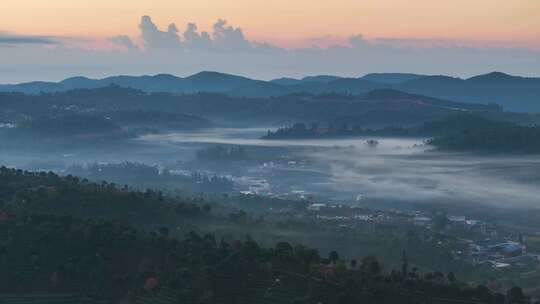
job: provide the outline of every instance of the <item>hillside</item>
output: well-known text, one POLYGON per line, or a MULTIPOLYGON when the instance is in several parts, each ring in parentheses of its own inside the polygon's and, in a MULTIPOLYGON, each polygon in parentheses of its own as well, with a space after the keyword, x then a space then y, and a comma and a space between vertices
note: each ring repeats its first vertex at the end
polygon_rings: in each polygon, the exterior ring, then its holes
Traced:
POLYGON ((239 76, 215 72, 202 72, 184 78, 166 74, 160 74, 153 76, 114 76, 101 79, 92 79, 84 77, 77 77, 69 78, 59 82, 34 82, 11 85, 0 85, 0 91, 10 92, 8 91, 36 94, 42 92, 58 92, 82 88, 89 89, 105 87, 115 84, 119 86, 133 88, 149 92, 193 93, 194 92, 225 92, 240 87, 256 84, 260 81, 254 80, 239 76))
POLYGON ((131 126, 137 127, 141 126, 161 129, 178 130, 188 130, 208 128, 216 125, 210 121, 199 116, 179 113, 153 110, 147 110, 141 109, 139 110, 127 110, 109 111, 104 113, 110 120, 122 126, 130 127, 131 126))
POLYGON ((0 297, 9 303, 118 303, 204 303, 213 304, 260 303, 295 304, 322 303, 349 304, 364 302, 380 304, 393 303, 417 303, 426 299, 433 303, 464 302, 495 303, 521 303, 527 299, 520 288, 514 287, 505 295, 491 291, 483 285, 476 286, 460 282, 453 273, 430 272, 424 273, 409 263, 404 251, 400 270, 385 269, 375 256, 367 256, 359 260, 343 260, 335 250, 326 257, 321 256, 316 249, 278 241, 274 247, 264 247, 248 236, 242 239, 224 237, 220 240, 213 234, 201 234, 188 230, 168 229, 169 220, 176 219, 176 226, 182 218, 210 218, 209 212, 193 204, 171 201, 154 192, 135 192, 106 183, 95 184, 70 176, 63 178, 50 173, 36 173, 0 168, 0 265, 3 271, 0 277, 0 297), (133 225, 145 226, 147 230, 136 229, 133 225))
POLYGON ((4 209, 10 210, 14 213, 36 213, 60 215, 68 215, 74 217, 112 220, 119 221, 145 229, 157 223, 164 225, 170 225, 188 217, 193 220, 206 215, 201 206, 192 202, 165 197, 162 192, 150 190, 142 192, 119 186, 113 183, 103 182, 91 182, 85 179, 69 175, 65 177, 49 172, 30 172, 2 167, 0 167, 0 200, 4 209))
POLYGON ((72 143, 84 143, 93 144, 106 143, 127 138, 127 135, 122 128, 105 117, 94 115, 78 115, 43 116, 22 121, 13 128, 5 130, 0 133, 4 138, 9 140, 11 144, 26 143, 33 144, 49 144, 72 143))
POLYGON ((234 75, 214 72, 202 72, 185 78, 165 74, 152 76, 115 76, 102 79, 91 79, 83 77, 70 78, 57 83, 51 82, 34 82, 11 85, 0 85, 0 91, 9 92, 21 92, 35 94, 42 92, 58 92, 81 88, 92 89, 104 87, 114 84, 124 87, 133 88, 148 92, 191 93, 201 92, 216 93, 222 93, 240 97, 276 97, 296 93, 308 93, 313 94, 334 93, 360 95, 376 89, 391 89, 443 99, 461 102, 486 104, 495 103, 502 105, 506 110, 525 112, 540 112, 540 78, 514 76, 498 72, 494 72, 465 79, 446 76, 427 76, 415 74, 399 73, 380 73, 368 74, 359 78, 348 78, 324 75, 306 77, 301 79, 287 78, 280 78, 269 81, 262 81, 234 75))
POLYGON ((477 117, 461 116, 457 116, 440 123, 432 123, 425 126, 426 129, 444 135, 435 137, 428 143, 442 150, 488 153, 534 154, 540 154, 540 127, 536 126, 522 126, 507 122, 494 121, 483 119, 477 117))
POLYGON ((412 93, 420 94, 445 99, 464 102, 491 103, 496 103, 511 111, 530 112, 540 112, 540 78, 532 78, 513 76, 497 72, 487 74, 473 77, 466 79, 454 78, 443 76, 427 76, 407 81, 393 86, 396 89, 412 93))
MULTIPOLYGON (((211 120, 223 125, 234 125, 241 121, 244 125, 293 123, 300 121, 306 122, 359 124, 363 127, 407 126, 440 119, 452 114, 467 112, 472 112, 503 120, 519 121, 523 123, 538 123, 538 117, 534 115, 503 112, 499 106, 456 102, 386 89, 376 90, 360 95, 331 93, 321 94, 300 93, 274 97, 249 98, 213 93, 182 94, 160 93, 146 93, 142 91, 113 86, 91 89, 81 89, 63 92, 34 95, 28 95, 17 93, 0 93, 0 115, 6 123, 18 123, 32 117, 39 117, 44 113, 53 116, 93 113, 109 118, 115 123, 123 127, 135 125, 162 128, 191 128, 212 126, 211 120)), ((344 82, 351 81, 344 78, 344 82)))
POLYGON ((396 84, 424 77, 424 75, 408 73, 371 73, 365 75, 361 77, 361 79, 373 82, 387 84, 396 84))
POLYGON ((296 123, 289 127, 280 128, 274 131, 269 131, 262 139, 309 139, 316 138, 367 137, 433 137, 425 142, 443 151, 473 152, 488 154, 540 154, 540 126, 525 126, 505 121, 497 121, 470 114, 451 115, 441 120, 424 122, 423 124, 411 127, 405 127, 393 126, 376 129, 363 128, 358 125, 353 125, 345 123, 327 126, 315 124, 296 123))

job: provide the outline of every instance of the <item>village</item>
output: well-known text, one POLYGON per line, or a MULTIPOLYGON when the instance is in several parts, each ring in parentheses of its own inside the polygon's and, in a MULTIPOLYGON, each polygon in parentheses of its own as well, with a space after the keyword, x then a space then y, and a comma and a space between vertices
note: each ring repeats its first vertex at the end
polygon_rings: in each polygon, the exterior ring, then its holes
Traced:
POLYGON ((518 269, 530 271, 540 265, 540 252, 530 252, 528 245, 529 237, 536 238, 537 234, 530 236, 523 232, 517 231, 511 231, 495 224, 469 218, 459 215, 429 214, 421 211, 407 212, 396 210, 372 210, 359 207, 339 204, 311 203, 306 207, 306 213, 297 216, 309 216, 322 223, 334 225, 339 229, 364 229, 394 231, 413 231, 427 241, 437 237, 440 243, 451 244, 453 248, 452 252, 454 259, 465 261, 473 266, 486 265, 498 270, 511 270, 518 269))

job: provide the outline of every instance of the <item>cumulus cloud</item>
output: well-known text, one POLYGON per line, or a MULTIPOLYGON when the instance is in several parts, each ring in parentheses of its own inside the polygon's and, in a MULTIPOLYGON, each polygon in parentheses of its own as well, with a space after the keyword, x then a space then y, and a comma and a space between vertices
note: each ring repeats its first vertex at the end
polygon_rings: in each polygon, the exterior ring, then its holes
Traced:
POLYGON ((149 49, 176 49, 181 48, 182 44, 180 38, 178 34, 178 30, 175 24, 171 23, 168 27, 167 31, 163 31, 159 30, 152 20, 150 16, 143 16, 140 21, 139 28, 141 32, 141 36, 143 40, 145 47, 149 49))
POLYGON ((195 23, 188 23, 184 28, 171 24, 165 29, 160 29, 149 16, 142 16, 139 27, 141 35, 135 39, 121 35, 101 41, 102 48, 96 48, 95 40, 83 41, 79 38, 66 38, 23 36, 0 34, 5 39, 0 44, 0 66, 11 73, 1 73, 0 82, 43 80, 59 80, 70 75, 84 75, 92 77, 102 77, 114 74, 146 74, 169 73, 184 76, 204 70, 212 70, 264 79, 283 77, 303 77, 307 75, 326 74, 353 77, 372 72, 411 72, 421 74, 442 74, 465 77, 495 71, 532 76, 537 76, 540 69, 540 50, 534 49, 465 44, 425 39, 368 39, 360 35, 347 37, 332 35, 322 36, 317 40, 305 40, 316 46, 291 48, 285 48, 267 43, 250 40, 240 27, 230 25, 224 20, 218 20, 208 32, 199 29, 195 23), (45 48, 41 45, 60 43, 53 48, 45 48), (132 50, 128 52, 118 52, 119 48, 132 50), (110 51, 111 43, 118 46, 110 51), (15 40, 21 43, 13 44, 15 40))
POLYGON ((243 32, 241 28, 228 25, 226 20, 220 19, 213 25, 213 40, 216 45, 221 49, 230 50, 237 50, 248 49, 252 47, 251 43, 245 37, 243 32))
MULTIPOLYGON (((278 50, 279 48, 266 43, 260 43, 248 40, 245 36, 242 29, 228 24, 226 20, 222 19, 218 19, 213 25, 211 33, 204 31, 199 31, 197 24, 193 22, 187 24, 184 32, 181 34, 175 23, 171 23, 165 31, 159 29, 150 16, 142 16, 139 26, 140 35, 146 51, 161 50, 176 50, 180 49, 192 51, 214 51, 218 52, 241 51, 248 51, 253 49, 278 50)), ((127 35, 119 35, 114 37, 109 38, 108 41, 128 49, 137 49, 135 44, 127 35)))
MULTIPOLYGON (((451 41, 428 39, 377 38, 372 40, 367 40, 360 34, 352 35, 346 38, 334 35, 325 35, 318 37, 310 38, 305 41, 312 45, 306 48, 299 48, 288 50, 268 43, 252 41, 247 38, 241 28, 230 25, 223 19, 219 19, 212 25, 212 32, 200 31, 197 24, 193 22, 188 22, 182 34, 175 23, 171 23, 165 31, 159 29, 150 16, 142 16, 139 25, 140 35, 146 51, 159 50, 175 50, 182 49, 192 51, 201 51, 226 53, 232 51, 280 52, 285 55, 289 50, 293 53, 330 53, 332 49, 341 49, 341 51, 364 49, 390 51, 397 49, 421 47, 426 48, 436 48, 463 47, 464 43, 458 44, 451 41)), ((119 35, 108 39, 109 42, 127 49, 134 50, 138 48, 131 38, 125 35, 119 35)))
POLYGON ((209 33, 205 31, 199 32, 198 29, 197 24, 191 22, 187 24, 187 27, 183 35, 184 37, 185 44, 188 49, 199 50, 207 50, 212 49, 212 45, 213 43, 209 33))

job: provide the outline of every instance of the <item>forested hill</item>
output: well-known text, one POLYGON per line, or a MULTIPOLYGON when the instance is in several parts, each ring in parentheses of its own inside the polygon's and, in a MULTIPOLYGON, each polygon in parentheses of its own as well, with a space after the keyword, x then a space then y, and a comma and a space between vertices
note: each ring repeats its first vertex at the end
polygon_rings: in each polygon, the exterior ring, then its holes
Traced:
POLYGON ((538 115, 503 112, 501 108, 494 104, 488 105, 453 102, 420 95, 406 93, 393 90, 376 90, 361 96, 342 94, 294 94, 272 98, 256 98, 234 97, 228 95, 203 93, 180 95, 165 93, 146 93, 142 91, 113 86, 103 88, 75 90, 57 93, 45 93, 37 95, 29 95, 17 93, 0 93, 0 122, 16 124, 29 118, 37 118, 44 115, 61 116, 90 113, 104 117, 121 126, 138 124, 144 126, 172 129, 200 128, 214 125, 211 121, 227 124, 237 124, 241 122, 247 125, 280 124, 301 121, 326 123, 330 122, 339 123, 359 124, 363 127, 398 125, 407 126, 440 119, 452 114, 470 112, 489 116, 498 119, 506 119, 529 123, 539 121, 538 115))
POLYGON ((122 129, 115 123, 101 116, 91 115, 63 115, 65 116, 40 117, 33 119, 23 121, 11 130, 12 136, 25 137, 36 139, 45 137, 52 138, 90 137, 93 140, 103 137, 113 137, 122 135, 122 129))
POLYGON ((76 217, 117 220, 135 225, 150 227, 155 224, 168 225, 177 222, 183 218, 192 218, 203 217, 208 207, 188 201, 180 200, 165 196, 162 192, 153 190, 141 191, 132 190, 126 186, 106 182, 98 183, 70 175, 63 177, 50 172, 30 172, 2 167, 0 171, 0 201, 3 202, 3 207, 18 214, 31 213, 39 213, 63 215, 68 215, 76 217))
POLYGON ((507 122, 494 121, 483 119, 477 117, 459 116, 446 121, 445 123, 432 123, 431 127, 434 131, 438 130, 445 135, 436 137, 430 140, 429 143, 442 150, 490 153, 534 154, 540 154, 540 126, 523 126, 507 122))
POLYGON ((451 273, 423 273, 408 262, 408 255, 404 252, 400 269, 388 270, 373 255, 359 260, 341 260, 338 252, 332 252, 326 257, 320 256, 317 250, 280 241, 274 248, 264 248, 248 236, 241 240, 226 238, 217 241, 214 235, 183 231, 182 237, 165 227, 157 227, 148 233, 137 230, 128 224, 136 213, 139 221, 153 222, 158 214, 168 213, 177 216, 197 216, 204 212, 192 204, 169 201, 158 193, 133 192, 110 184, 94 184, 72 177, 63 178, 50 173, 34 173, 4 168, 0 168, 0 300, 9 303, 110 303, 205 303, 214 304, 259 303, 328 303, 332 304, 375 303, 417 303, 425 301, 432 303, 524 303, 528 300, 519 287, 511 288, 506 295, 492 292, 485 286, 473 286, 461 282, 451 273), (152 206, 157 211, 148 212, 152 206))
POLYGON ((498 72, 494 72, 483 75, 480 75, 466 79, 443 76, 427 76, 414 79, 401 83, 393 85, 395 89, 418 94, 427 95, 440 98, 464 102, 491 103, 496 103, 511 111, 530 112, 540 112, 540 78, 528 77, 518 77, 498 72))
POLYGON ((536 125, 522 125, 507 121, 492 120, 481 116, 469 114, 455 114, 439 120, 425 122, 417 126, 409 127, 392 126, 378 129, 363 128, 359 125, 343 123, 329 126, 314 124, 296 123, 289 127, 284 127, 267 133, 262 139, 299 139, 353 137, 419 137, 430 138, 427 143, 436 147, 441 150, 450 151, 491 153, 530 154, 540 154, 540 127, 536 125))

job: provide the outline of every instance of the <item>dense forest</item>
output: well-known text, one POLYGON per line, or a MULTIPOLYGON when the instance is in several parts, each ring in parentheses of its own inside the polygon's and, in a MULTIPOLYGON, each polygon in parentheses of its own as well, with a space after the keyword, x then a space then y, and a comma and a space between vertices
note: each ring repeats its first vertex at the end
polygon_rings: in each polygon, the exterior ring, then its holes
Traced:
POLYGON ((75 115, 44 116, 19 122, 16 127, 9 129, 4 132, 6 136, 14 138, 36 141, 51 141, 74 140, 98 143, 101 141, 110 141, 125 138, 127 135, 120 126, 102 116, 73 114, 75 115))
POLYGON ((441 126, 435 123, 433 127, 442 127, 444 131, 448 128, 453 128, 453 131, 446 131, 446 135, 436 137, 428 141, 429 144, 433 145, 442 150, 482 152, 487 153, 522 153, 527 154, 536 153, 540 153, 540 127, 536 126, 522 126, 507 122, 493 121, 482 119, 472 120, 466 117, 461 119, 448 120, 455 125, 448 124, 441 126))
POLYGON ((195 218, 204 214, 203 206, 187 201, 181 201, 165 195, 160 191, 156 191, 151 189, 136 191, 124 185, 105 182, 91 182, 86 179, 72 176, 61 177, 51 172, 28 172, 2 167, 0 171, 0 199, 5 203, 4 207, 13 212, 20 213, 30 212, 51 213, 59 215, 68 214, 75 217, 113 219, 139 225, 150 226, 157 222, 165 224, 174 222, 183 216, 195 218))
POLYGON ((143 231, 133 228, 133 224, 141 226, 149 222, 167 223, 166 218, 197 217, 210 217, 210 207, 196 202, 180 202, 156 192, 139 192, 109 184, 96 184, 70 176, 60 177, 50 173, 33 173, 12 169, 0 168, 0 263, 3 269, 0 287, 1 292, 15 295, 21 291, 26 292, 24 298, 32 297, 32 289, 41 299, 82 300, 88 303, 109 303, 120 300, 136 303, 262 303, 416 303, 420 302, 441 303, 455 302, 470 303, 523 303, 527 300, 520 288, 514 287, 505 294, 492 293, 486 286, 473 286, 459 281, 453 273, 423 272, 409 264, 407 253, 403 251, 401 265, 398 269, 387 269, 373 256, 367 256, 360 260, 343 260, 335 250, 322 257, 317 251, 303 246, 280 242, 273 248, 264 248, 248 235, 243 239, 217 239, 214 235, 191 232, 175 233, 165 226, 151 226, 143 231))
POLYGON ((292 139, 333 138, 363 136, 394 137, 431 137, 425 142, 442 150, 499 153, 540 153, 540 128, 536 125, 520 125, 510 122, 487 119, 477 115, 461 114, 459 115, 451 115, 442 120, 425 122, 418 126, 411 127, 393 126, 377 129, 370 129, 362 128, 360 124, 350 125, 345 123, 337 127, 331 124, 325 127, 321 127, 315 123, 307 125, 303 123, 296 123, 290 127, 279 128, 275 131, 269 131, 262 139, 292 139))
POLYGON ((190 94, 150 93, 112 85, 107 87, 92 89, 80 89, 63 92, 29 95, 18 93, 0 93, 0 122, 15 123, 31 118, 36 118, 43 115, 54 116, 74 114, 92 114, 110 118, 115 123, 123 127, 135 125, 166 129, 191 129, 209 127, 216 124, 233 125, 244 125, 279 124, 303 121, 314 121, 322 123, 332 123, 337 127, 343 123, 360 124, 363 128, 372 127, 384 127, 398 124, 404 126, 416 125, 427 121, 440 120, 449 115, 461 113, 474 113, 488 117, 528 123, 540 121, 537 115, 531 114, 504 112, 499 106, 447 101, 425 96, 409 94, 393 90, 376 90, 363 95, 355 95, 331 93, 317 94, 299 93, 269 98, 236 97, 217 93, 196 93, 190 94))

